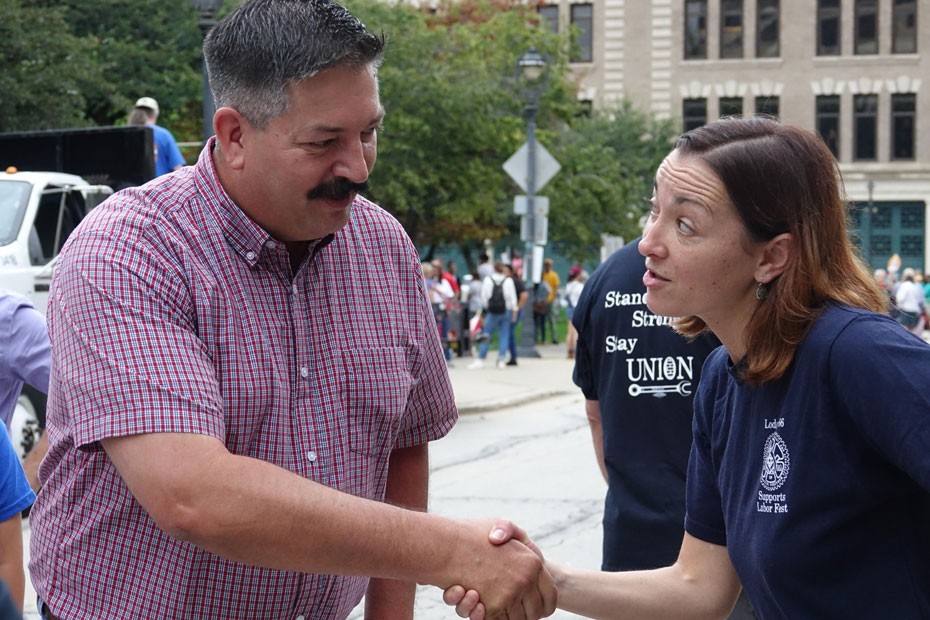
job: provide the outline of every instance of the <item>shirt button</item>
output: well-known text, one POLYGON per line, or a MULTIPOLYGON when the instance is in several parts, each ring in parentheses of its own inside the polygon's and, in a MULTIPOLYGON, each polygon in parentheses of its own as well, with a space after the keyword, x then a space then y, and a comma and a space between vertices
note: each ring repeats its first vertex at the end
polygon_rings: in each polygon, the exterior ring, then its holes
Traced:
POLYGON ((296 617, 296 620, 305 620, 305 616, 301 615, 296 617))
POLYGON ((256 254, 254 252, 250 251, 248 253, 247 251, 246 258, 251 261, 255 259, 256 258, 256 254))
POLYGON ((307 378, 309 375, 309 369, 305 366, 300 368, 300 374, 302 378, 307 378))
POLYGON ((292 291, 295 296, 298 294, 298 287, 296 283, 292 285, 292 291))
POLYGON ((314 451, 310 451, 307 453, 307 457, 310 462, 315 462, 317 459, 317 453, 314 451))

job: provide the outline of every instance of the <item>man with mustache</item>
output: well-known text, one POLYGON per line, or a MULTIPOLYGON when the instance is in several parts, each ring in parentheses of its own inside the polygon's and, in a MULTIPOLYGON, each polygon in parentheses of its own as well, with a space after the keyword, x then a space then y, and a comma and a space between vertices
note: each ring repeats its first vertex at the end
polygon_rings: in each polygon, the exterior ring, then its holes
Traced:
POLYGON ((50 452, 39 473, 45 485, 32 513, 31 572, 44 618, 227 618, 343 619, 366 593, 367 618, 412 619, 415 583, 467 585, 481 592, 489 612, 516 620, 546 616, 554 610, 555 589, 536 552, 517 542, 494 548, 486 538, 492 520, 462 522, 427 514, 428 442, 445 434, 457 420, 452 391, 422 280, 417 252, 395 218, 359 195, 376 160, 377 134, 384 114, 376 84, 383 43, 342 7, 327 0, 248 0, 216 25, 205 40, 205 56, 217 109, 214 130, 196 164, 116 195, 93 211, 62 250, 52 287, 49 313, 53 358, 48 417, 50 452))

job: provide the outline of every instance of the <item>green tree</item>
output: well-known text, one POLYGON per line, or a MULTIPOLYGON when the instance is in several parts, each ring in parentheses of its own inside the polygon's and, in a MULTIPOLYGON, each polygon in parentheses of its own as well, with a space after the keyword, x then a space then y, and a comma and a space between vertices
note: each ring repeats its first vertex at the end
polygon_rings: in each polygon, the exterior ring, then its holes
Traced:
POLYGON ((648 210, 647 200, 651 194, 655 170, 670 150, 678 129, 673 121, 660 121, 634 108, 630 102, 626 101, 614 108, 592 113, 591 117, 581 117, 560 131, 551 150, 563 167, 543 191, 550 199, 549 238, 560 254, 579 262, 592 259, 600 246, 602 233, 621 236, 629 240, 639 235, 641 218, 648 210))
MULTIPOLYGON (((180 140, 199 139, 201 135, 201 34, 196 24, 197 13, 191 0, 20 0, 31 12, 55 15, 59 22, 37 24, 34 34, 40 41, 30 41, 29 54, 41 54, 44 46, 61 38, 78 39, 86 70, 70 76, 83 76, 78 92, 83 100, 83 115, 91 125, 123 124, 135 98, 150 95, 158 100, 161 108, 159 123, 169 128, 180 140)), ((65 116, 46 126, 63 128, 76 125, 71 117, 65 116)))
POLYGON ((564 77, 566 64, 560 40, 539 25, 539 17, 522 5, 509 2, 461 2, 444 5, 433 15, 404 5, 389 5, 371 0, 350 0, 346 5, 374 32, 383 31, 389 40, 384 64, 380 72, 381 97, 387 113, 384 129, 379 138, 379 160, 371 178, 371 196, 399 218, 419 246, 446 243, 476 245, 486 238, 496 239, 509 234, 513 184, 500 166, 525 139, 522 98, 511 81, 517 57, 532 45, 552 56, 552 78, 544 101, 547 116, 570 118, 573 108, 572 88, 564 77))
POLYGON ((86 115, 86 93, 92 84, 103 79, 93 56, 93 46, 87 41, 72 34, 64 10, 58 7, 25 6, 20 0, 0 0, 0 65, 4 66, 0 74, 0 131, 20 131, 64 127, 86 126, 93 123, 86 115))

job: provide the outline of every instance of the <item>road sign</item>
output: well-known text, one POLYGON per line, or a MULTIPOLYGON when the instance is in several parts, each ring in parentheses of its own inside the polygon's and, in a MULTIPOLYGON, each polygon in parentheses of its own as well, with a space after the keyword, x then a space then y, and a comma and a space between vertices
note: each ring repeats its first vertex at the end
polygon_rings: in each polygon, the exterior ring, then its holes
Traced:
MULTIPOLYGON (((535 143, 535 166, 534 193, 542 188, 561 168, 559 163, 544 147, 540 142, 535 143)), ((524 191, 528 191, 528 166, 529 162, 528 149, 529 144, 525 143, 503 164, 503 168, 524 191)))
MULTIPOLYGON (((534 213, 537 214, 548 215, 549 209, 549 199, 545 196, 534 196, 534 213)), ((527 212, 527 196, 523 195, 514 196, 514 214, 519 215, 525 215, 527 212)))
POLYGON ((528 229, 528 219, 526 215, 521 216, 521 241, 532 241, 534 244, 542 246, 547 244, 547 239, 548 217, 545 215, 537 213, 534 219, 535 236, 531 237, 530 231, 528 229))

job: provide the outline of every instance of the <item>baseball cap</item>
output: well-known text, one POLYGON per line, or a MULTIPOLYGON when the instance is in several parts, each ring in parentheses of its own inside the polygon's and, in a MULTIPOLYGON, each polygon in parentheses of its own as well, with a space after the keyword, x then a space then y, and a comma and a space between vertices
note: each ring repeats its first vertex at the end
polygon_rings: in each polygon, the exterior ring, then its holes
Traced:
POLYGON ((154 98, 148 97, 142 97, 135 102, 135 107, 141 107, 148 108, 154 110, 157 114, 159 111, 159 107, 157 102, 154 98))
POLYGON ((569 272, 569 276, 572 277, 576 276, 580 274, 582 270, 580 266, 576 265, 575 265, 570 268, 569 272))

